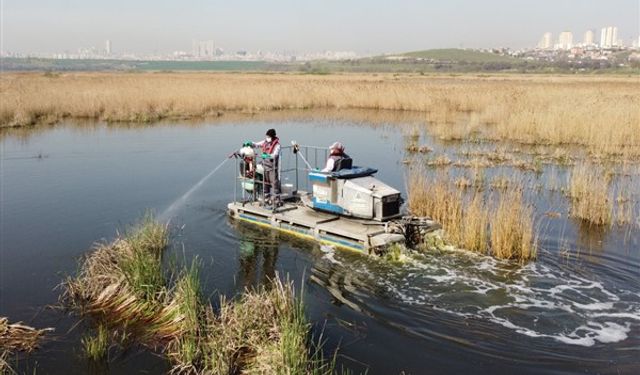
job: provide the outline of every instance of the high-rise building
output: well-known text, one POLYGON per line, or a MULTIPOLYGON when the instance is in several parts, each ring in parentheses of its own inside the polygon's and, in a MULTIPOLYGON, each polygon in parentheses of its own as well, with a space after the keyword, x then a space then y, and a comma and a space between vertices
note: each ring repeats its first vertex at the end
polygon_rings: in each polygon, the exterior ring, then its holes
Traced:
POLYGON ((587 30, 584 35, 583 44, 586 46, 590 46, 594 45, 594 43, 595 33, 591 30, 587 30))
POLYGON ((112 47, 111 42, 110 40, 106 40, 105 45, 105 53, 107 56, 111 55, 112 51, 112 47))
POLYGON ((546 32, 542 37, 538 44, 538 48, 543 49, 548 49, 552 48, 552 35, 550 32, 546 32))
POLYGON ((556 49, 560 49, 567 50, 572 48, 573 44, 573 36, 572 32, 568 31, 564 31, 559 34, 558 41, 556 45, 556 49))
POLYGON ((613 26, 609 26, 601 29, 600 47, 605 48, 610 48, 619 45, 618 36, 618 28, 613 26))
POLYGON ((215 52, 214 42, 212 40, 206 41, 196 41, 194 40, 192 44, 192 53, 194 57, 203 58, 211 58, 214 56, 215 52))

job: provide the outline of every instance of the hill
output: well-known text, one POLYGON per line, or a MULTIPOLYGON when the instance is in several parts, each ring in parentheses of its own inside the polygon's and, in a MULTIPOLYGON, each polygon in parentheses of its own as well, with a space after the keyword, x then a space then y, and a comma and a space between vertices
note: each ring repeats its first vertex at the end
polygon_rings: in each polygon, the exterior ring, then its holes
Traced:
POLYGON ((519 59, 508 56, 503 56, 489 52, 483 52, 474 50, 460 49, 432 49, 430 50, 416 51, 399 54, 394 56, 419 59, 434 60, 444 62, 450 62, 483 63, 506 62, 516 62, 521 60, 519 59))

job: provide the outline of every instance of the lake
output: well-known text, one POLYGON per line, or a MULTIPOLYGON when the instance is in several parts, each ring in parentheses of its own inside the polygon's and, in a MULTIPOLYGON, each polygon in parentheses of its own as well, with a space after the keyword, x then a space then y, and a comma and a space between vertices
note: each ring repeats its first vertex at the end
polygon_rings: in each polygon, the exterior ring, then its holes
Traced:
MULTIPOLYGON (((197 255, 203 262, 202 278, 207 296, 216 302, 220 295, 233 296, 276 275, 292 279, 302 293, 316 335, 322 334, 328 351, 339 347, 339 365, 373 374, 488 373, 503 374, 614 373, 640 373, 640 234, 635 213, 632 223, 605 228, 586 225, 567 216, 568 204, 560 189, 551 188, 552 182, 566 181, 568 167, 545 164, 534 174, 508 166, 487 169, 486 177, 505 175, 524 179, 527 199, 535 206, 538 260, 521 265, 460 251, 443 251, 412 255, 402 264, 335 249, 228 219, 225 205, 233 199, 236 165, 228 161, 181 205, 171 212, 171 256, 186 261, 197 255)), ((407 137, 418 132, 421 144, 456 161, 464 149, 480 150, 494 145, 445 142, 431 136, 416 115, 371 112, 361 117, 338 112, 317 114, 303 112, 294 114, 231 116, 197 122, 164 122, 150 125, 89 123, 71 123, 1 131, 0 315, 38 327, 55 327, 55 332, 33 353, 18 363, 17 370, 47 374, 92 373, 159 373, 170 368, 162 357, 134 347, 110 359, 108 368, 95 368, 83 358, 80 341, 85 325, 56 306, 60 292, 57 286, 77 269, 79 259, 97 241, 108 241, 149 210, 161 214, 246 140, 260 141, 268 128, 275 128, 282 142, 327 146, 339 139, 356 164, 378 168, 377 177, 406 194, 406 175, 425 157, 406 153, 407 137)), ((638 175, 632 174, 627 178, 632 198, 638 198, 638 175)), ((467 173, 464 167, 450 167, 453 176, 467 173)))

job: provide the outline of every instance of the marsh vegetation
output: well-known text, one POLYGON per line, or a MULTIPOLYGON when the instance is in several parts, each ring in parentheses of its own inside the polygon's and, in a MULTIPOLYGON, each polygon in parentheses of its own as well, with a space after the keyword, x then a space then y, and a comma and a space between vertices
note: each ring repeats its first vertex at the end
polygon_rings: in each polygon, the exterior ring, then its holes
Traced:
POLYGON ((536 249, 533 237, 533 211, 522 199, 522 186, 512 186, 505 191, 485 193, 480 185, 470 193, 462 192, 460 180, 454 181, 447 173, 439 172, 428 177, 427 173, 422 171, 410 175, 409 188, 409 207, 413 215, 431 217, 443 226, 445 240, 456 247, 482 254, 489 254, 502 259, 512 259, 523 262, 536 257, 536 249))
POLYGON ((38 348, 40 342, 45 334, 53 329, 38 329, 24 324, 20 322, 12 323, 5 317, 0 317, 0 374, 9 374, 14 373, 11 364, 16 355, 21 352, 25 353, 29 353, 38 348))
POLYGON ((584 145, 595 155, 640 156, 640 112, 636 109, 640 98, 640 85, 634 77, 508 76, 429 76, 378 74, 352 74, 321 76, 282 74, 150 73, 140 74, 106 73, 66 73, 51 77, 38 73, 0 75, 0 99, 3 103, 0 119, 0 126, 18 126, 57 122, 66 118, 118 121, 149 122, 165 118, 190 118, 216 116, 229 111, 253 112, 292 109, 330 108, 416 111, 424 114, 424 120, 434 124, 433 131, 444 139, 475 139, 509 140, 529 144, 584 145))
POLYGON ((238 299, 230 300, 222 297, 215 308, 203 295, 199 273, 200 265, 196 259, 189 267, 178 268, 167 266, 162 255, 169 242, 167 228, 148 215, 143 221, 110 243, 98 244, 82 261, 78 275, 70 278, 64 283, 63 303, 84 319, 91 328, 82 341, 85 355, 93 361, 107 360, 110 348, 114 350, 136 344, 164 354, 172 364, 172 373, 205 374, 333 374, 334 362, 324 358, 321 347, 312 341, 309 324, 305 317, 302 302, 295 295, 292 283, 275 278, 267 285, 245 291, 238 299))
POLYGON ((615 229, 630 232, 640 229, 638 202, 640 197, 636 182, 640 176, 640 161, 634 152, 626 152, 637 147, 637 143, 629 142, 629 148, 621 147, 616 150, 594 149, 595 144, 566 143, 531 143, 521 140, 495 139, 480 132, 451 136, 452 128, 470 126, 441 124, 415 128, 405 136, 405 164, 409 165, 408 179, 409 207, 413 214, 429 216, 443 224, 445 239, 456 247, 507 259, 516 259, 522 262, 536 257, 539 237, 544 237, 550 221, 563 217, 573 219, 578 225, 599 230, 615 229), (421 155, 416 145, 434 150, 432 155, 421 155))

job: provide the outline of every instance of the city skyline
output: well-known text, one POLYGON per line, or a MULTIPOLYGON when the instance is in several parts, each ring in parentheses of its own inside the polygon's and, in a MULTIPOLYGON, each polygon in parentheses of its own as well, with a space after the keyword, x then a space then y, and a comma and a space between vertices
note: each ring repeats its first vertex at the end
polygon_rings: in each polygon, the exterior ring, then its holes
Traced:
MULTIPOLYGON (((566 30, 595 30, 597 36, 602 25, 618 25, 618 37, 626 42, 638 36, 639 2, 630 0, 600 1, 541 1, 515 6, 510 2, 499 0, 489 1, 479 5, 474 2, 459 0, 446 5, 433 2, 402 1, 391 7, 378 1, 324 2, 320 4, 299 4, 291 0, 274 2, 268 6, 255 1, 243 0, 240 5, 196 0, 185 1, 179 5, 162 2, 139 1, 132 5, 119 0, 104 4, 88 1, 52 1, 24 0, 19 2, 2 1, 2 50, 23 53, 55 53, 70 51, 113 43, 112 52, 169 53, 176 51, 191 51, 193 40, 209 41, 228 51, 248 50, 309 52, 314 51, 354 51, 360 54, 393 53, 433 48, 494 48, 499 47, 522 48, 535 46, 541 30, 551 31, 555 35, 566 30)), ((582 36, 576 33, 575 40, 582 36)))
POLYGON ((640 47, 640 34, 626 41, 620 37, 618 26, 604 26, 599 29, 589 29, 585 31, 581 40, 570 30, 564 30, 558 34, 554 44, 554 34, 548 31, 543 34, 537 45, 537 49, 560 49, 567 50, 577 46, 586 47, 615 48, 620 47, 640 47), (596 34, 599 30, 599 39, 596 39, 596 34))

